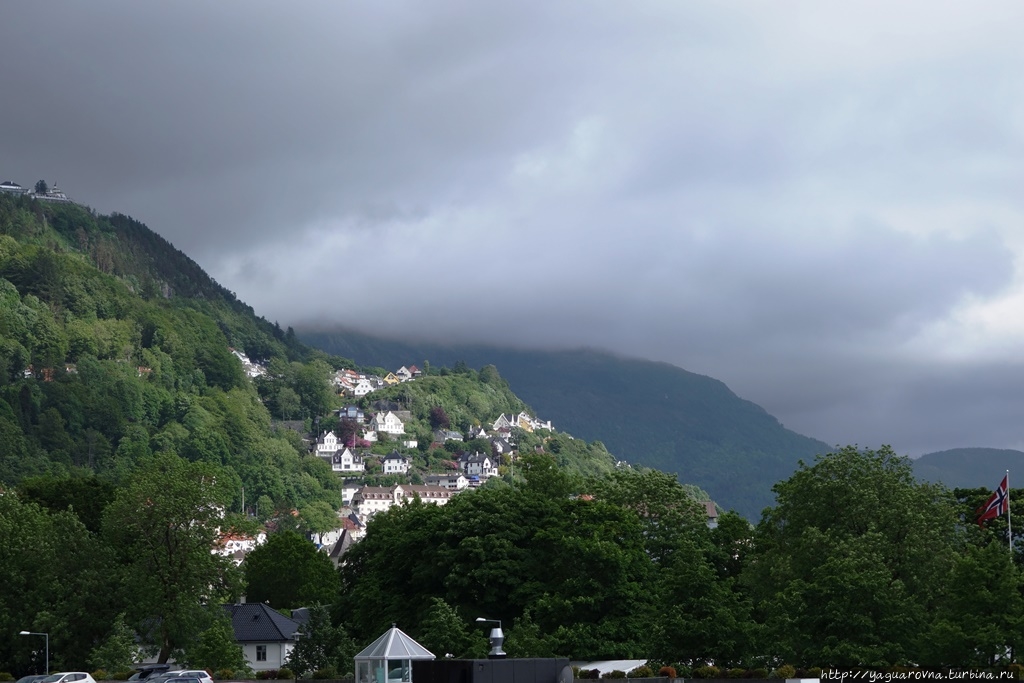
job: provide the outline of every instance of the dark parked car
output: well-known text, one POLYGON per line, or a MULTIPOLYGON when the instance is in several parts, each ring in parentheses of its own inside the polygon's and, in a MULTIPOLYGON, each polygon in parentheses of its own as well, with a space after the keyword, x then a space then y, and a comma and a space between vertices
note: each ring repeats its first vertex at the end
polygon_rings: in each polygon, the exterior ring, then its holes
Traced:
POLYGON ((44 675, 29 675, 18 679, 16 683, 37 683, 48 676, 44 675))
POLYGON ((170 665, 166 664, 143 664, 135 667, 136 672, 127 680, 132 681, 139 681, 160 675, 166 672, 170 669, 170 665))
POLYGON ((154 677, 147 679, 146 683, 214 683, 210 675, 204 670, 179 670, 175 671, 169 671, 154 677))

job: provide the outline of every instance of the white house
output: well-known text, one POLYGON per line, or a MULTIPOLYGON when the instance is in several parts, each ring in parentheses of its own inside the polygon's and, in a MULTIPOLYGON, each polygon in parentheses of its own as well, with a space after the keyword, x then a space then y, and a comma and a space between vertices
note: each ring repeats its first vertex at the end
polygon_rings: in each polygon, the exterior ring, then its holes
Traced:
POLYGON ((258 546, 266 542, 266 532, 260 531, 256 536, 234 533, 224 533, 216 540, 212 553, 231 558, 235 565, 240 565, 247 554, 258 546))
POLYGON ((361 377, 356 382, 351 392, 356 397, 361 397, 373 392, 376 388, 370 379, 365 377, 361 377))
POLYGON ((332 466, 332 471, 343 473, 362 473, 365 469, 364 463, 362 455, 346 447, 342 451, 337 451, 330 456, 330 462, 332 466))
POLYGON ((9 180, 0 183, 0 192, 4 192, 19 195, 27 193, 28 189, 21 186, 17 183, 9 180))
POLYGON ((338 438, 332 431, 325 432, 317 439, 316 446, 316 455, 320 457, 328 457, 343 447, 338 438))
POLYGON ((229 347, 233 355, 240 361, 247 376, 251 379, 267 374, 266 368, 259 364, 252 361, 245 353, 229 347))
POLYGON ((496 462, 488 455, 481 454, 477 452, 472 454, 466 453, 459 457, 459 465, 467 477, 478 477, 483 479, 498 475, 498 467, 496 462))
POLYGON ((492 430, 498 431, 509 430, 516 427, 532 432, 537 429, 541 429, 554 430, 550 421, 542 421, 538 418, 533 417, 524 411, 517 415, 507 414, 501 414, 492 425, 492 430))
POLYGON ((370 429, 381 432, 393 435, 405 434, 404 424, 391 410, 385 413, 375 415, 370 424, 370 429))
POLYGON ((242 603, 223 606, 231 620, 236 642, 240 644, 250 667, 255 671, 276 670, 281 669, 296 643, 296 634, 302 630, 300 623, 281 614, 262 603, 242 603))
POLYGON ((382 460, 383 474, 407 474, 410 467, 410 459, 393 450, 382 460))
POLYGON ((464 489, 469 486, 469 482, 463 474, 459 473, 454 473, 450 474, 442 474, 428 475, 424 478, 425 484, 436 486, 455 491, 464 489))
POLYGON ((355 483, 355 480, 346 480, 342 485, 342 501, 344 505, 351 505, 351 504, 356 493, 362 487, 362 483, 355 483))
POLYGON ((418 497, 424 502, 441 505, 446 503, 455 492, 438 486, 401 484, 390 487, 374 487, 364 486, 357 492, 353 498, 352 506, 356 509, 360 517, 365 518, 389 509, 393 506, 418 497))

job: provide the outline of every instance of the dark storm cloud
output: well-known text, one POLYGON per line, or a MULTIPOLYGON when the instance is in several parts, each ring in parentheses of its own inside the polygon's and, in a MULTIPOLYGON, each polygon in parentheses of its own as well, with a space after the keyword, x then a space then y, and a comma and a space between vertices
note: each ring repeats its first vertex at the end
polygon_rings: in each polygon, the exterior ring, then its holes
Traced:
POLYGON ((283 324, 347 325, 390 334, 547 347, 589 345, 671 362, 719 378, 796 429, 831 442, 890 443, 907 453, 957 445, 1016 446, 1010 414, 1018 407, 1016 350, 1024 335, 1013 314, 1024 301, 1022 207, 1024 86, 1018 77, 1020 6, 997 2, 982 13, 950 3, 861 4, 847 8, 804 2, 742 7, 710 3, 394 3, 390 4, 218 2, 134 3, 105 1, 54 6, 28 2, 4 10, 0 26, 2 113, 0 175, 27 184, 45 177, 99 210, 132 213, 186 251, 260 313, 283 324))

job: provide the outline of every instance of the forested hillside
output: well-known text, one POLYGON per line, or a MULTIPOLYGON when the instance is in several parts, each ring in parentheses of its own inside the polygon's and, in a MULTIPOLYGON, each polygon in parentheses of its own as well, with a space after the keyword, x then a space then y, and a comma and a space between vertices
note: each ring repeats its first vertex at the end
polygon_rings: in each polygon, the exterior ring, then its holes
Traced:
POLYGON ((600 440, 616 457, 678 475, 681 481, 696 484, 709 493, 723 508, 736 510, 752 521, 774 500, 770 485, 792 473, 800 460, 810 461, 815 455, 829 451, 830 445, 788 430, 762 408, 735 395, 724 383, 668 364, 622 358, 592 350, 545 352, 481 346, 455 346, 387 340, 349 331, 304 331, 300 331, 301 339, 328 352, 358 358, 373 365, 395 365, 426 360, 434 364, 453 365, 460 360, 474 367, 494 364, 516 394, 560 428, 586 440, 600 440))
MULTIPOLYGON (((119 482, 147 457, 164 452, 229 468, 237 483, 233 508, 238 509, 243 484, 252 499, 266 494, 283 510, 319 501, 337 502, 336 478, 323 463, 301 458, 302 448, 297 434, 272 431, 270 415, 229 347, 243 349, 253 357, 310 369, 325 381, 332 365, 326 354, 308 351, 292 334, 253 315, 251 310, 205 275, 197 265, 143 225, 124 216, 102 217, 74 204, 50 204, 0 194, 0 481, 8 486, 34 475, 64 476, 81 470, 119 482)), ((325 407, 322 388, 294 383, 306 417, 325 407)))

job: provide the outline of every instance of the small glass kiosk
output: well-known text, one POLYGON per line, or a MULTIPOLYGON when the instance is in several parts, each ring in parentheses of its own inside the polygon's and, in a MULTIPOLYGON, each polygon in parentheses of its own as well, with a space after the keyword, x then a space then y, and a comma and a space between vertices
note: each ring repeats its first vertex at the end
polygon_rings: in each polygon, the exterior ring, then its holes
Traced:
POLYGON ((412 660, 434 660, 435 656, 394 625, 365 649, 355 656, 355 683, 412 683, 412 660))

